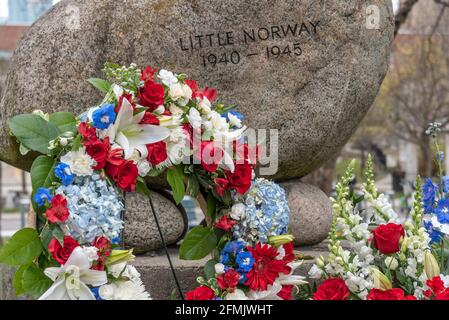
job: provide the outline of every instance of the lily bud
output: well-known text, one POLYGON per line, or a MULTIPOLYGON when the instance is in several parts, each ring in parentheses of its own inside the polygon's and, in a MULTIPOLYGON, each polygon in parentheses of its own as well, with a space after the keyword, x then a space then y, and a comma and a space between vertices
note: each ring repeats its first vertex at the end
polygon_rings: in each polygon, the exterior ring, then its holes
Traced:
POLYGON ((129 249, 131 250, 112 250, 111 254, 106 260, 105 265, 111 265, 129 261, 133 261, 135 257, 133 254, 133 249, 129 249))
POLYGON ((286 234, 288 235, 282 235, 269 237, 268 241, 270 245, 275 246, 273 247, 278 247, 282 245, 290 243, 294 240, 294 236, 290 234, 286 234))
POLYGON ((425 254, 425 259, 424 263, 425 271, 426 274, 428 279, 431 279, 435 277, 440 275, 440 268, 434 256, 430 251, 426 251, 425 254))
POLYGON ((376 268, 372 268, 371 273, 373 279, 374 287, 377 289, 385 290, 389 290, 392 289, 392 284, 390 280, 378 269, 376 268))
POLYGON ((399 264, 396 258, 392 257, 388 257, 385 259, 385 263, 387 267, 390 270, 396 270, 399 265, 399 264))

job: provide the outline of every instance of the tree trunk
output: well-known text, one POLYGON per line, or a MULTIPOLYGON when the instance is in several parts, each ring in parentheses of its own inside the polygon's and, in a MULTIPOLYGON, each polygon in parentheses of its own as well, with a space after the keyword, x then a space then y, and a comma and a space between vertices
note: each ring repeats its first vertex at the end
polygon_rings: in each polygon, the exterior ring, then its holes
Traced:
POLYGON ((419 172, 421 176, 426 177, 431 177, 433 172, 433 167, 435 156, 433 153, 430 143, 430 140, 428 136, 422 136, 421 139, 419 146, 420 151, 419 160, 419 172))

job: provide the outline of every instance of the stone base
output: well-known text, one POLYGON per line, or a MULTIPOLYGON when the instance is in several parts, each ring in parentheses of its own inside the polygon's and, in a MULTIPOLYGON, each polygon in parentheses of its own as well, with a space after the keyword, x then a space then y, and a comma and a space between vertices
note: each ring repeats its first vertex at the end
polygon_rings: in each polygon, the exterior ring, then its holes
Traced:
MULTIPOLYGON (((164 300, 169 300, 173 292, 177 293, 176 286, 166 257, 163 250, 155 252, 152 252, 145 255, 137 257, 133 264, 140 272, 146 288, 150 293, 153 299, 164 300)), ((178 259, 178 247, 173 247, 169 249, 171 258, 175 268, 181 286, 184 293, 191 290, 197 286, 196 278, 203 275, 202 268, 208 259, 193 261, 186 261, 178 259)), ((12 285, 12 278, 14 274, 14 269, 0 264, 0 300, 13 300, 24 299, 16 297, 12 285)), ((326 255, 327 250, 327 246, 324 242, 317 245, 309 247, 302 247, 299 251, 306 256, 310 256, 315 258, 321 255, 326 255)), ((305 260, 301 267, 297 269, 297 274, 305 276, 315 260, 305 260)))

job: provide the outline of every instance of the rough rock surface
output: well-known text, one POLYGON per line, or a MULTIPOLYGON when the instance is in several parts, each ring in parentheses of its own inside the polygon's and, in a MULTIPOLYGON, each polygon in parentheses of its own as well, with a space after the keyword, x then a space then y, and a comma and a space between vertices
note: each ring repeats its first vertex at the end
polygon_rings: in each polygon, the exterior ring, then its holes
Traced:
POLYGON ((251 128, 279 129, 279 172, 273 177, 284 179, 304 176, 319 166, 344 145, 371 105, 386 72, 393 27, 393 14, 390 0, 317 1, 313 0, 277 0, 267 1, 225 0, 140 0, 123 2, 119 0, 62 0, 26 31, 16 50, 6 82, 6 90, 0 105, 1 119, 0 159, 19 167, 29 169, 31 159, 26 160, 20 157, 16 145, 7 139, 6 120, 12 116, 38 108, 48 111, 71 110, 78 114, 99 101, 100 95, 84 80, 100 75, 103 62, 110 61, 126 64, 133 62, 186 73, 203 85, 217 87, 223 102, 238 105, 238 110, 244 113, 251 128), (379 10, 379 28, 367 28, 367 21, 372 21, 367 6, 376 6, 379 10))
MULTIPOLYGON (((137 193, 127 194, 125 200, 125 214, 124 219, 125 223, 124 234, 124 238, 125 246, 133 248, 135 253, 142 253, 162 247, 162 243, 151 209, 149 199, 144 195, 137 193)), ((156 192, 152 192, 152 201, 167 245, 174 244, 184 235, 187 227, 186 217, 174 203, 170 200, 156 192)))
POLYGON ((332 218, 332 207, 329 198, 317 187, 297 181, 290 181, 282 184, 282 187, 285 189, 291 213, 290 220, 290 227, 292 232, 295 237, 295 245, 299 246, 316 244, 324 240, 327 236, 331 226, 332 218))

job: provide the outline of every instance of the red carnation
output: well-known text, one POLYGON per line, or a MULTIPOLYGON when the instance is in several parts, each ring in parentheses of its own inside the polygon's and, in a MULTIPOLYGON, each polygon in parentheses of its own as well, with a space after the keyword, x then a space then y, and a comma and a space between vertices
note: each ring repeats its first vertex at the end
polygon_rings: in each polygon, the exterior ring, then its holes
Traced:
POLYGON ((267 244, 257 243, 255 247, 248 247, 248 251, 253 255, 254 261, 253 267, 247 274, 247 280, 244 284, 249 286, 251 290, 259 291, 263 291, 267 290, 268 285, 272 285, 280 273, 288 274, 291 270, 284 260, 277 260, 278 253, 277 249, 267 244))
POLYGON ((399 288, 395 288, 387 290, 384 290, 376 289, 375 288, 371 290, 367 296, 366 300, 416 300, 416 297, 412 296, 405 296, 403 289, 399 288))
POLYGON ((213 290, 207 286, 203 285, 193 290, 186 293, 186 300, 211 300, 215 298, 215 294, 213 290))
POLYGON ((146 147, 148 151, 147 160, 153 165, 157 165, 161 163, 167 159, 167 151, 166 144, 164 141, 160 141, 152 144, 147 144, 146 147))
POLYGON ((225 274, 221 274, 217 277, 217 281, 219 288, 223 290, 230 289, 231 289, 232 292, 238 284, 240 278, 240 274, 236 271, 233 269, 228 269, 225 274))
POLYGON ((155 125, 159 125, 160 123, 159 118, 158 120, 157 116, 152 113, 148 111, 146 111, 141 121, 140 120, 140 124, 155 125))
POLYGON ((313 300, 347 300, 350 294, 350 292, 346 285, 344 280, 340 278, 329 278, 324 281, 317 289, 318 290, 314 293, 313 300))
POLYGON ((158 106, 163 105, 164 101, 164 96, 165 94, 163 86, 152 81, 148 81, 144 83, 144 87, 139 89, 138 97, 141 105, 144 106, 149 107, 150 111, 154 111, 158 106))
POLYGON ((223 230, 226 232, 230 232, 232 228, 237 222, 235 220, 229 219, 231 218, 227 215, 223 215, 215 224, 215 227, 223 230))
POLYGON ((249 189, 251 185, 252 173, 252 166, 247 163, 243 164, 235 164, 235 168, 234 172, 226 171, 226 175, 229 182, 227 188, 231 189, 235 189, 239 194, 245 194, 249 189))
POLYGON ((141 80, 146 82, 152 79, 153 79, 155 72, 156 74, 157 69, 154 69, 149 66, 146 67, 146 68, 141 71, 141 80))
POLYGON ((293 285, 283 285, 281 291, 277 293, 277 297, 278 296, 283 300, 292 300, 292 293, 293 285))
POLYGON ((61 246, 61 245, 57 239, 53 238, 50 242, 48 246, 48 250, 52 255, 53 257, 59 264, 64 265, 68 259, 75 248, 79 246, 78 242, 76 240, 69 236, 64 236, 63 241, 63 246, 61 246))
POLYGON ((222 159, 224 154, 223 150, 219 147, 215 145, 214 141, 202 141, 200 146, 201 147, 195 150, 195 159, 200 160, 203 168, 208 172, 216 172, 218 168, 218 165, 222 159))
POLYGON ((58 194, 52 198, 51 203, 51 208, 46 209, 46 213, 45 213, 47 220, 51 222, 51 223, 62 222, 66 222, 69 216, 69 211, 67 207, 67 200, 62 195, 58 194))
POLYGON ((133 102, 133 98, 132 94, 128 93, 124 93, 119 97, 118 102, 115 109, 115 113, 116 111, 117 115, 119 111, 122 106, 124 100, 126 99, 132 106, 134 111, 136 110, 135 106, 133 102))
POLYGON ((134 162, 121 159, 121 161, 116 160, 117 165, 114 165, 108 162, 105 168, 106 174, 110 177, 116 182, 118 186, 126 192, 135 192, 136 183, 138 175, 138 169, 134 162))
POLYGON ((86 153, 94 159, 97 163, 97 165, 92 169, 96 170, 100 170, 103 169, 106 163, 106 160, 110 146, 109 138, 107 136, 103 141, 99 139, 96 139, 88 140, 83 143, 86 148, 86 153))
POLYGON ((405 236, 405 232, 402 225, 391 223, 381 225, 372 231, 373 235, 374 247, 384 254, 390 254, 398 252, 400 248, 399 243, 401 238, 405 236))
POLYGON ((78 127, 78 131, 84 139, 88 139, 88 140, 97 138, 96 134, 96 130, 95 128, 90 126, 89 124, 85 122, 81 122, 78 127))

